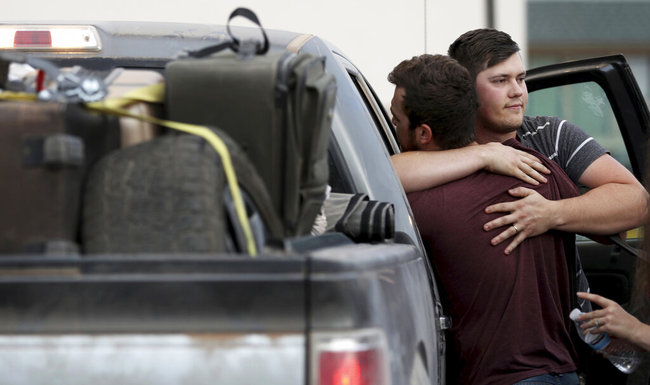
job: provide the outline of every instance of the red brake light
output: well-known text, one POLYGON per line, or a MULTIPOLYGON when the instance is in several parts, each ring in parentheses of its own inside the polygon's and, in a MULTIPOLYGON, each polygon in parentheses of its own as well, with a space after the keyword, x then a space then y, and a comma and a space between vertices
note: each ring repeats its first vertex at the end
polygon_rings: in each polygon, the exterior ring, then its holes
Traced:
POLYGON ((311 335, 311 368, 310 385, 391 385, 391 379, 389 375, 389 353, 385 336, 382 329, 356 329, 344 331, 314 331, 311 335))
POLYGON ((50 31, 44 30, 23 30, 21 31, 16 31, 14 38, 14 47, 19 48, 37 47, 40 48, 47 47, 51 47, 52 43, 52 39, 50 31))
POLYGON ((381 365, 382 365, 381 353, 375 349, 362 351, 352 352, 321 352, 319 359, 319 385, 377 385, 384 384, 381 365))
POLYGON ((58 51, 73 52, 97 52, 101 50, 101 45, 100 36, 95 27, 87 25, 47 25, 43 24, 25 25, 5 25, 0 25, 0 50, 41 51, 49 51, 53 52, 58 51))

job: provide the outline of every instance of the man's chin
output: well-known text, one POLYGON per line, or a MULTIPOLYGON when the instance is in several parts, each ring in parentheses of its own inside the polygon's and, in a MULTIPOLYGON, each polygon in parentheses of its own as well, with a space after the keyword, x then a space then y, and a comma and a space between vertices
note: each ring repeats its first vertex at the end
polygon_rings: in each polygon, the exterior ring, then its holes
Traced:
POLYGON ((510 122, 501 125, 497 128, 495 128, 495 131, 497 131, 501 133, 509 133, 517 131, 518 129, 521 125, 521 123, 517 124, 510 122))
POLYGON ((501 134, 506 134, 514 132, 518 130, 523 123, 523 116, 516 118, 512 117, 500 120, 495 120, 483 122, 482 126, 486 128, 486 132, 491 132, 501 134))
POLYGON ((511 132, 512 131, 516 131, 523 123, 523 116, 521 116, 517 118, 509 119, 508 121, 504 122, 503 129, 505 131, 511 132))

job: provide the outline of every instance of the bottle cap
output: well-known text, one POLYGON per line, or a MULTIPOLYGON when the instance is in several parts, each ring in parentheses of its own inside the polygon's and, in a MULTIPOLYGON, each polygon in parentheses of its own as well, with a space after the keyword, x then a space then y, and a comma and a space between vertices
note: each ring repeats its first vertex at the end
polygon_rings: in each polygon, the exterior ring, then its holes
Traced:
POLYGON ((577 318, 582 314, 583 314, 579 309, 575 308, 570 312, 570 319, 577 322, 577 318))

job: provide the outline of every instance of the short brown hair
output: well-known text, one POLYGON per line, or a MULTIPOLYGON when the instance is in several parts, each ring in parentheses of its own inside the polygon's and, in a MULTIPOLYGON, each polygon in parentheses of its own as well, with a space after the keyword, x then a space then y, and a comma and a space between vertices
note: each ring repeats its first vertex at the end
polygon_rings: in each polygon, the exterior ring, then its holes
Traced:
POLYGON ((469 31, 458 37, 449 47, 448 54, 469 70, 474 80, 480 71, 482 71, 506 60, 516 53, 520 51, 518 44, 506 33, 495 29, 484 28, 469 31))
POLYGON ((448 149, 464 147, 474 141, 475 135, 474 130, 476 110, 478 106, 474 86, 474 81, 467 70, 450 56, 425 54, 400 62, 387 77, 390 83, 405 89, 404 104, 405 112, 409 119, 411 130, 420 124, 427 124, 432 130, 437 145, 443 149, 448 149))

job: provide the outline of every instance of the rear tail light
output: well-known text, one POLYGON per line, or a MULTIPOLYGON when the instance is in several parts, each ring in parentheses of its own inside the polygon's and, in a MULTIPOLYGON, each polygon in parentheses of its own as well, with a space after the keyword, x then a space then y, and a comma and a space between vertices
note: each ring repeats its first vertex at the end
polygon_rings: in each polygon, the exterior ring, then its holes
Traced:
POLYGON ((52 46, 52 39, 50 31, 44 30, 23 30, 19 31, 16 31, 14 35, 14 47, 17 48, 40 47, 46 47, 48 48, 52 46))
POLYGON ((312 333, 312 372, 311 385, 389 385, 390 381, 388 377, 388 351, 383 332, 376 329, 366 329, 346 332, 334 332, 326 333, 318 332, 312 333))
POLYGON ((56 25, 0 25, 0 50, 26 50, 49 51, 97 51, 101 50, 101 46, 99 36, 96 29, 92 26, 56 25))

